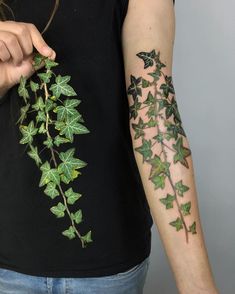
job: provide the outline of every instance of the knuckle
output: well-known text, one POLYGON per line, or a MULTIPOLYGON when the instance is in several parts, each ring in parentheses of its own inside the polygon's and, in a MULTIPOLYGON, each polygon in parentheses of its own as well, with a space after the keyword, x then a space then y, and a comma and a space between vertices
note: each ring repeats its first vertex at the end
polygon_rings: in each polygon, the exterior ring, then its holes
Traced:
POLYGON ((17 41, 17 39, 15 35, 13 34, 8 34, 6 42, 10 45, 15 45, 17 41))
POLYGON ((21 25, 19 25, 17 31, 18 29, 18 35, 23 36, 25 36, 26 35, 28 31, 26 26, 23 24, 21 25))

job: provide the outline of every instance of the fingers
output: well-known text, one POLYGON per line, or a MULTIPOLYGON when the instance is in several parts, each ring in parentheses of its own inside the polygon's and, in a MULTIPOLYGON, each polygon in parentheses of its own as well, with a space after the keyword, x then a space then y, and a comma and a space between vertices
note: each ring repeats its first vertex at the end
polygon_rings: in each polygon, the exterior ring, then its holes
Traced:
POLYGON ((35 47, 39 53, 47 57, 51 57, 55 53, 53 49, 49 47, 34 24, 11 21, 0 21, 0 59, 3 61, 9 61, 9 53, 15 65, 19 65, 23 59, 30 55, 33 51, 33 47, 35 47))

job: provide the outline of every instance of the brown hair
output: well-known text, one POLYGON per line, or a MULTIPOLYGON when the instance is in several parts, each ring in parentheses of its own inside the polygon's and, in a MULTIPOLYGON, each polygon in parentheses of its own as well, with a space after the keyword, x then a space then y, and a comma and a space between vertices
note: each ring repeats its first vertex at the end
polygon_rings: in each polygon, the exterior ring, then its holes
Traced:
MULTIPOLYGON (((7 9, 10 11, 14 19, 15 19, 14 14, 11 8, 7 5, 5 0, 0 0, 0 20, 7 20, 6 14, 5 14, 4 10, 7 9)), ((55 0, 55 3, 52 12, 48 21, 46 25, 42 31, 41 34, 45 33, 46 29, 47 30, 51 23, 53 19, 57 9, 59 5, 60 0, 55 0)))

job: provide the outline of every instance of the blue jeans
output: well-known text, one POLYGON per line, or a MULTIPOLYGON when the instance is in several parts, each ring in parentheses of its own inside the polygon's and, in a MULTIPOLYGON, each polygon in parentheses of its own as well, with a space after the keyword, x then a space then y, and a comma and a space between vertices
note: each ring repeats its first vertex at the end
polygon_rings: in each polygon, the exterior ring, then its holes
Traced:
POLYGON ((149 265, 149 256, 146 259, 137 265, 126 271, 111 275, 99 277, 77 278, 64 278, 44 277, 28 275, 6 269, 0 268, 0 293, 3 294, 142 294, 146 278, 149 265))

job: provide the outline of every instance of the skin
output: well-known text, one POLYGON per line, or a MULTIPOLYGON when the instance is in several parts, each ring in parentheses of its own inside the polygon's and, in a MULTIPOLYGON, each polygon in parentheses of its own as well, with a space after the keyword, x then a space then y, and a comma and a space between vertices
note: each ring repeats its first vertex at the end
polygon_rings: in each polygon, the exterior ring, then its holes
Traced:
MULTIPOLYGON (((159 232, 167 255, 175 277, 178 290, 182 294, 215 294, 219 293, 216 288, 208 258, 199 215, 196 189, 195 185, 192 155, 187 156, 188 167, 173 163, 173 151, 167 149, 168 160, 171 164, 171 173, 174 182, 181 180, 190 188, 187 192, 187 201, 191 201, 191 213, 185 219, 188 225, 196 221, 197 225, 197 234, 190 234, 189 242, 185 242, 185 232, 181 230, 177 231, 169 224, 177 215, 174 209, 167 210, 159 200, 172 192, 172 187, 167 184, 164 190, 154 188, 153 184, 149 177, 151 170, 151 165, 143 161, 142 155, 135 149, 140 147, 141 140, 134 139, 135 135, 132 123, 137 122, 132 118, 130 122, 130 130, 132 137, 135 156, 153 219, 159 232)), ((122 38, 127 90, 130 84, 130 76, 149 77, 141 59, 137 58, 136 54, 143 51, 149 52, 153 49, 161 53, 161 59, 166 65, 163 72, 168 76, 172 76, 172 64, 175 23, 173 5, 171 0, 130 0, 127 14, 123 25, 122 38)), ((56 53, 46 43, 37 29, 33 24, 22 23, 11 21, 0 22, 0 96, 4 95, 12 86, 18 83, 21 75, 29 77, 33 74, 32 61, 34 47, 43 55, 55 59, 56 53)), ((159 130, 153 128, 145 129, 146 137, 151 138, 159 130)), ((183 145, 190 150, 188 139, 184 137, 183 145)), ((155 148, 151 152, 158 153, 161 144, 155 144, 155 148)), ((129 106, 133 104, 132 96, 128 94, 129 106)), ((139 115, 146 121, 145 113, 142 111, 139 115)), ((165 83, 162 78, 160 84, 165 83)))
MULTIPOLYGON (((187 156, 183 165, 179 162, 174 162, 174 157, 175 153, 172 147, 177 142, 173 138, 168 142, 169 148, 158 143, 151 147, 152 156, 161 154, 164 148, 170 168, 170 174, 173 184, 181 180, 188 188, 183 197, 178 197, 179 204, 187 202, 191 204, 190 214, 184 216, 185 226, 188 228, 195 221, 197 234, 188 233, 186 238, 186 229, 177 230, 168 224, 180 216, 175 201, 172 207, 167 209, 160 200, 166 197, 167 194, 173 195, 173 191, 171 183, 167 178, 164 189, 159 188, 155 189, 152 181, 150 175, 153 174, 150 158, 143 160, 143 155, 141 154, 142 138, 149 140, 164 130, 163 125, 163 121, 174 123, 172 116, 167 118, 163 110, 162 115, 162 119, 155 117, 158 126, 144 129, 143 137, 136 135, 135 127, 141 117, 144 124, 148 122, 149 118, 146 114, 147 108, 143 108, 134 115, 130 116, 130 131, 132 138, 134 152, 143 185, 152 216, 162 241, 174 275, 179 293, 184 294, 197 294, 206 293, 215 294, 219 293, 216 287, 209 261, 202 229, 198 207, 197 192, 195 184, 193 162, 188 139, 187 136, 178 135, 182 140, 187 156)), ((131 76, 143 78, 150 81, 150 77, 148 73, 152 72, 154 67, 144 68, 144 64, 142 59, 136 56, 141 52, 150 52, 154 49, 158 52, 160 52, 161 60, 167 67, 162 68, 163 74, 172 77, 172 69, 173 51, 175 32, 175 19, 174 8, 172 0, 130 0, 126 17, 125 18, 122 30, 122 41, 128 101, 130 108, 130 113, 133 108, 134 99, 133 94, 130 90, 133 79, 131 82, 131 76)), ((142 88, 142 95, 137 98, 142 108, 147 95, 147 90, 142 88)), ((167 82, 162 74, 158 82, 158 91, 161 86, 167 82)), ((147 88, 153 94, 156 92, 153 84, 147 88)), ((163 153, 160 158, 164 160, 163 153)), ((173 93, 168 97, 173 98, 173 93)))
MULTIPOLYGON (((55 52, 46 42, 34 24, 28 23, 19 22, 11 21, 0 21, 0 74, 1 72, 0 81, 0 96, 2 96, 13 86, 19 82, 21 75, 29 77, 35 72, 32 66, 33 50, 34 48, 41 54, 54 60, 56 56, 55 52)), ((41 67, 45 65, 42 64, 41 67)))

